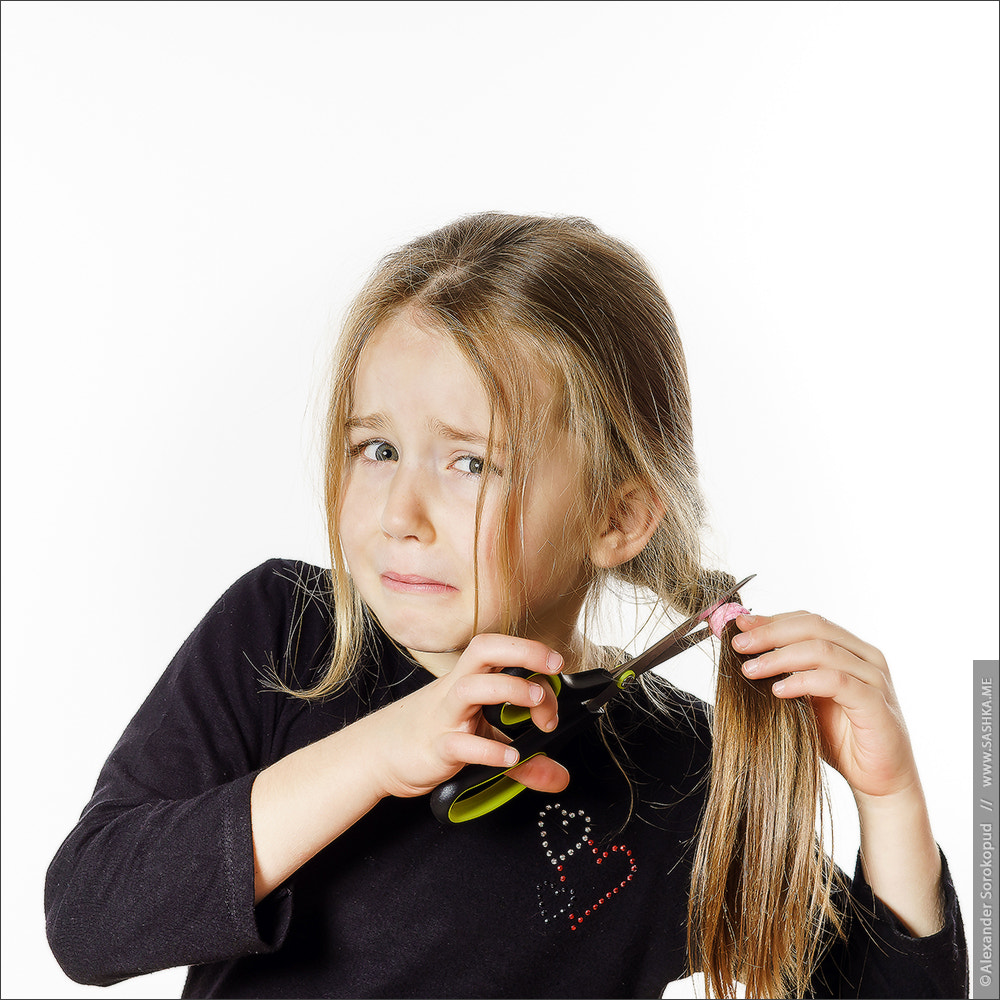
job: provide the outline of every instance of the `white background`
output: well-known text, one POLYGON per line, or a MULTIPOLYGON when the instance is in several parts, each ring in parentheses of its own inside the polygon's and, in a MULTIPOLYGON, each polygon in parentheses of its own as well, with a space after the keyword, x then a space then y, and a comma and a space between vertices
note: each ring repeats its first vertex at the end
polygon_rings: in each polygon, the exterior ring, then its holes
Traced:
MULTIPOLYGON (((376 259, 396 244, 472 210, 583 214, 638 247, 653 264, 675 309, 688 352, 699 454, 712 512, 715 561, 758 577, 743 595, 759 611, 814 608, 879 646, 889 659, 921 768, 938 837, 952 864, 965 912, 971 912, 971 661, 997 657, 997 5, 993 3, 7 3, 3 4, 3 995, 20 997, 97 996, 63 977, 44 942, 43 871, 87 800, 104 757, 177 646, 228 583, 272 554, 325 561, 314 435, 324 363, 341 312, 376 259)), ((184 974, 174 970, 112 988, 110 996, 178 995, 184 974)), ((841 823, 836 856, 851 868, 858 830, 842 787, 834 783, 841 823)), ((712 689, 705 660, 692 657, 674 676, 703 695, 712 689)))

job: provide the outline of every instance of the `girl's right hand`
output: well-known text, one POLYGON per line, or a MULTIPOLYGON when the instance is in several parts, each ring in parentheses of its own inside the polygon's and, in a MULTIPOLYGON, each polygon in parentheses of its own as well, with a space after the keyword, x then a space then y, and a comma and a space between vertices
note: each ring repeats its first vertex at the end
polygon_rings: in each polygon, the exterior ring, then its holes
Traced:
MULTIPOLYGON (((366 741, 372 752, 369 762, 374 779, 382 795, 409 797, 425 794, 452 777, 467 763, 501 768, 510 767, 517 759, 505 736, 488 724, 481 713, 482 706, 507 702, 530 709, 531 721, 546 732, 557 726, 557 699, 550 685, 499 672, 506 667, 521 667, 539 674, 556 674, 563 666, 562 656, 540 642, 511 636, 483 634, 473 638, 452 670, 415 692, 375 712, 355 725, 366 730, 366 741)), ((512 770, 510 776, 528 787, 547 793, 562 791, 570 778, 564 766, 541 754, 512 770)))

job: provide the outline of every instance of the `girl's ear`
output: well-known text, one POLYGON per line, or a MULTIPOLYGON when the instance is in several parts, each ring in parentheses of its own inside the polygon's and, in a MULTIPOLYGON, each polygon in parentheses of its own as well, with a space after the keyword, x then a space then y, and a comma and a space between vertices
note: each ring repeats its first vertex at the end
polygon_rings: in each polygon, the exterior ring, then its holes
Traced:
POLYGON ((598 527, 598 532, 590 551, 591 561, 600 568, 613 568, 626 562, 643 550, 657 528, 665 512, 661 502, 649 488, 638 480, 628 480, 615 490, 604 518, 598 527))

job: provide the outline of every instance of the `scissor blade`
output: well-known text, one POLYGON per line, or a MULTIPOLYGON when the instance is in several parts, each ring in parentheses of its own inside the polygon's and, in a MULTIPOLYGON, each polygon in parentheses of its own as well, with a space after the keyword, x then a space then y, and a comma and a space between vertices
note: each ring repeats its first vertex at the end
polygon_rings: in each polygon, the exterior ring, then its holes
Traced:
POLYGON ((723 595, 694 615, 688 618, 670 633, 644 652, 628 661, 615 673, 619 677, 629 671, 638 675, 674 656, 705 638, 710 634, 709 628, 689 636, 690 631, 707 618, 711 611, 722 604, 726 603, 748 582, 757 574, 752 574, 727 590, 723 595))
POLYGON ((623 665, 605 689, 584 703, 591 713, 598 714, 606 703, 616 696, 623 687, 640 674, 661 663, 687 648, 696 644, 711 634, 711 629, 706 627, 698 631, 685 635, 674 637, 673 633, 660 641, 644 653, 623 665), (632 664, 638 664, 637 670, 632 664))

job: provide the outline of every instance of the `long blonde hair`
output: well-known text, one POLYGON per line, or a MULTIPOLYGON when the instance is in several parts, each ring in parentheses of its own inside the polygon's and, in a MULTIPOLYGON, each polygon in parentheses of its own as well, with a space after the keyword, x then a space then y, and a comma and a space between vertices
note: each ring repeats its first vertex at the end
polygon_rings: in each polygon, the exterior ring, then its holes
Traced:
MULTIPOLYGON (((518 499, 532 460, 539 421, 557 420, 577 438, 584 458, 578 502, 594 523, 610 507, 616 486, 638 480, 656 498, 664 516, 643 552, 615 569, 592 569, 584 620, 612 579, 649 593, 666 609, 690 615, 735 581, 726 574, 701 569, 700 536, 704 512, 693 446, 691 407, 685 360, 671 309, 650 270, 636 252, 584 219, 533 217, 486 213, 460 219, 391 253, 376 268, 349 311, 335 360, 327 422, 325 481, 335 632, 333 655, 325 675, 302 697, 324 698, 343 685, 357 662, 370 620, 351 582, 339 544, 338 524, 347 470, 345 428, 351 413, 354 371, 373 331, 404 308, 415 310, 435 329, 449 336, 478 375, 494 411, 488 453, 499 446, 514 460, 504 464, 501 519, 495 543, 503 592, 510 594, 501 627, 514 633, 531 615, 516 584, 512 554, 517 533, 518 499), (532 394, 538 370, 552 392, 532 394)), ((803 995, 829 929, 840 926, 831 901, 833 871, 816 843, 815 826, 821 795, 819 740, 809 706, 765 696, 748 685, 723 654, 714 716, 711 782, 694 861, 689 926, 689 958, 716 995, 730 995, 737 979, 755 996, 803 995)))

